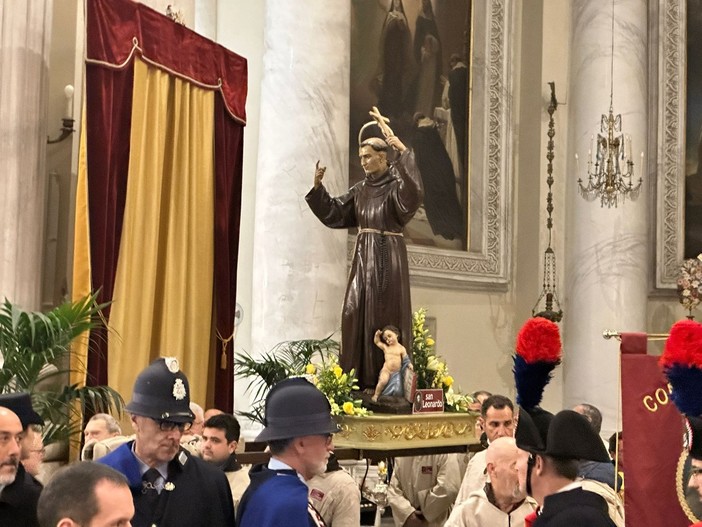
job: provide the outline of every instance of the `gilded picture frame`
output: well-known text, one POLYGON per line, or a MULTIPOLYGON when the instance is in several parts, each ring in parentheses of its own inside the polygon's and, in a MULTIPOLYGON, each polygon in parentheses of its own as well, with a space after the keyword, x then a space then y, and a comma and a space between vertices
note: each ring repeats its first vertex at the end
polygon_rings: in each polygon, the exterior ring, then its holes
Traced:
MULTIPOLYGON (((461 250, 421 245, 408 240, 408 255, 411 283, 420 286, 500 291, 507 290, 511 275, 512 199, 512 161, 510 144, 514 128, 512 109, 513 91, 513 61, 515 41, 515 9, 513 0, 496 0, 489 2, 471 2, 472 25, 470 33, 470 113, 467 137, 467 200, 466 239, 461 250)), ((350 134, 350 162, 357 163, 356 131, 350 134)), ((351 233, 348 244, 349 258, 352 254, 355 236, 351 233)), ((354 91, 352 78, 351 105, 353 110, 354 91)), ((365 3, 370 0, 354 0, 365 3)), ((352 62, 354 52, 352 39, 352 62)))

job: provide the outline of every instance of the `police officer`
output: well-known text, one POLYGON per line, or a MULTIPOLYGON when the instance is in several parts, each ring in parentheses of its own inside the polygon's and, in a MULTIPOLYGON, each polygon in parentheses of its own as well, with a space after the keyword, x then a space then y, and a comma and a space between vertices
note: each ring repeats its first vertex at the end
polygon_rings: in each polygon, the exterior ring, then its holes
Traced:
POLYGON ((98 461, 119 470, 127 479, 132 493, 136 512, 131 524, 135 527, 148 526, 190 527, 231 526, 234 521, 232 496, 224 473, 181 448, 180 441, 182 434, 190 428, 194 417, 189 407, 190 399, 189 383, 175 358, 158 358, 140 373, 135 382, 132 399, 126 407, 135 433, 135 439, 123 445, 98 461))
POLYGON ((241 499, 238 510, 237 525, 241 527, 271 527, 284 525, 290 527, 324 526, 324 521, 308 500, 308 488, 304 482, 326 471, 328 458, 333 449, 332 435, 340 429, 331 416, 330 405, 325 395, 304 378, 292 378, 280 382, 273 386, 266 399, 264 429, 256 440, 268 442, 271 458, 267 465, 256 465, 250 472, 251 483, 241 499))

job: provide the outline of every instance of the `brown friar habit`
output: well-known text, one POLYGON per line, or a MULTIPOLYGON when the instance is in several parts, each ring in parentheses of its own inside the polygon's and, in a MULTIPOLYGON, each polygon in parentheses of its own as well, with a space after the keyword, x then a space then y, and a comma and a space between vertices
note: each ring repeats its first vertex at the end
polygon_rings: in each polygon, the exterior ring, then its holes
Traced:
POLYGON ((388 324, 396 326, 401 330, 401 342, 411 355, 411 305, 407 253, 404 238, 399 235, 422 203, 423 189, 413 152, 407 148, 385 174, 372 179, 368 177, 354 186, 344 195, 333 199, 322 184, 307 194, 306 199, 314 214, 327 226, 333 228, 359 228, 342 311, 342 336, 340 364, 345 372, 355 369, 361 389, 374 388, 384 361, 383 353, 372 343, 375 331, 388 324))

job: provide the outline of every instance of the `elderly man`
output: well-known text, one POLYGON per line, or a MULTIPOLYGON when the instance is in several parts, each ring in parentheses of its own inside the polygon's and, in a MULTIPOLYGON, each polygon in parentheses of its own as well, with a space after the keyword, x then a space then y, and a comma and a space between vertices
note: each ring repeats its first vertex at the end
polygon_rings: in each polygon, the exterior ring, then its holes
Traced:
POLYGON ((609 457, 600 438, 594 431, 585 417, 571 410, 564 410, 555 415, 548 429, 546 445, 544 446, 528 413, 522 408, 516 438, 518 447, 530 453, 527 471, 527 490, 541 507, 540 514, 533 522, 533 527, 547 527, 575 525, 588 525, 588 527, 612 527, 616 525, 609 515, 608 505, 605 499, 597 493, 585 490, 577 475, 580 459, 605 462, 609 457))
POLYGON ((444 527, 505 527, 523 525, 525 517, 536 509, 536 504, 531 499, 526 497, 526 489, 520 484, 517 464, 519 452, 513 437, 501 437, 492 441, 486 452, 487 469, 489 481, 484 488, 471 493, 466 500, 454 508, 444 527))
MULTIPOLYGON (((514 405, 510 399, 501 395, 492 395, 483 401, 481 408, 481 415, 478 420, 479 424, 485 432, 488 444, 500 437, 512 437, 514 433, 514 405)), ((471 493, 483 488, 487 480, 487 470, 486 451, 484 450, 475 454, 469 462, 456 499, 455 505, 459 504, 468 498, 471 493)))
POLYGON ((448 517, 460 484, 460 474, 458 454, 439 454, 422 456, 397 458, 395 464, 387 495, 396 527, 442 526, 448 517))
POLYGON ((235 453, 240 435, 240 426, 234 415, 222 413, 211 417, 205 422, 202 434, 201 450, 203 459, 224 471, 229 483, 236 509, 240 500, 250 481, 248 473, 238 462, 235 453))
POLYGON ((36 442, 36 435, 41 433, 41 428, 44 424, 43 419, 33 408, 30 394, 25 392, 19 392, 15 393, 0 394, 0 406, 8 409, 15 413, 19 418, 22 424, 24 434, 20 445, 21 453, 20 459, 27 459, 36 442))
POLYGON ((38 525, 36 515, 36 506, 42 486, 28 474, 24 470, 19 460, 21 451, 20 444, 23 437, 23 427, 19 418, 13 411, 0 406, 0 525, 11 525, 34 526, 38 525))
MULTIPOLYGON (((587 460, 583 460, 580 464, 578 476, 582 478, 597 481, 603 483, 615 490, 621 488, 621 478, 617 476, 617 481, 615 486, 615 468, 611 460, 604 462, 599 462, 587 460)), ((582 403, 572 407, 574 411, 584 416, 589 422, 596 434, 600 435, 602 420, 602 415, 598 408, 588 403, 582 403)))
POLYGON ((134 506, 131 493, 126 478, 114 469, 94 462, 82 462, 62 469, 57 472, 43 491, 38 502, 38 518, 41 527, 128 527, 134 514, 134 506))
POLYGON ((308 500, 308 488, 304 481, 325 472, 330 454, 333 450, 332 435, 340 429, 331 416, 331 409, 328 399, 313 385, 303 378, 290 378, 282 381, 273 386, 267 396, 265 407, 265 427, 256 440, 267 442, 271 455, 268 465, 257 465, 250 470, 251 483, 240 501, 237 518, 237 526, 244 527, 301 527, 325 525, 323 519, 308 500))
POLYGON ((89 441, 101 441, 109 438, 118 436, 122 434, 121 428, 118 422, 111 415, 103 413, 97 413, 88 422, 84 430, 84 438, 86 443, 89 441))
POLYGON ((189 408, 189 383, 175 358, 158 358, 140 373, 135 382, 132 398, 127 407, 136 438, 98 460, 125 475, 131 489, 136 513, 132 523, 136 527, 148 526, 189 527, 233 524, 234 518, 233 503, 228 483, 223 473, 180 447, 182 433, 188 429, 194 418, 189 408))
POLYGON ((191 402, 190 405, 190 409, 194 416, 194 419, 190 430, 190 434, 200 436, 202 435, 205 420, 203 408, 197 403, 191 402))

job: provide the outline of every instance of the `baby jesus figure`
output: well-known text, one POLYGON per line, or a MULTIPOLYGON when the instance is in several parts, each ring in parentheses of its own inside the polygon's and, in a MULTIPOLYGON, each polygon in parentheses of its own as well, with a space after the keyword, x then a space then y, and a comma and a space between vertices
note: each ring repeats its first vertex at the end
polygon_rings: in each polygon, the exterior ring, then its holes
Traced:
POLYGON ((409 358, 405 348, 399 341, 399 330, 393 326, 389 325, 380 330, 375 331, 374 342, 383 352, 385 361, 379 375, 378 380, 372 400, 376 403, 380 395, 403 397, 403 381, 404 373, 407 367, 412 368, 409 358))

